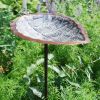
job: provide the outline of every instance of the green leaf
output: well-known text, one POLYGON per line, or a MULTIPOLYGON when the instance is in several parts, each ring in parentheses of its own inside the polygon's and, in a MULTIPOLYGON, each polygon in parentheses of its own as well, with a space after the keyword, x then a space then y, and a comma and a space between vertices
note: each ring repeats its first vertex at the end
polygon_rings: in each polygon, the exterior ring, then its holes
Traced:
POLYGON ((71 82, 70 80, 66 79, 69 84, 76 87, 80 87, 81 86, 77 83, 71 82))
POLYGON ((41 98, 42 97, 42 93, 33 87, 29 87, 32 91, 34 95, 35 95, 41 98))
POLYGON ((0 9, 8 8, 7 7, 7 5, 3 4, 0 0, 0 9))

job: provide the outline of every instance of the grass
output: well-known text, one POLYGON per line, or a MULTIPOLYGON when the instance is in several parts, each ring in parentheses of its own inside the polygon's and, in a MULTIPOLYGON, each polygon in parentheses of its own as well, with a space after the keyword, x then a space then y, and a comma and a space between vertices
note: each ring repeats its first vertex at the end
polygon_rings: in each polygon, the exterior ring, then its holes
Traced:
MULTIPOLYGON (((80 22, 84 27, 88 33, 89 37, 91 41, 89 44, 83 45, 72 46, 60 45, 59 46, 49 45, 49 53, 51 53, 54 57, 50 60, 49 61, 49 73, 48 77, 49 83, 48 81, 49 93, 48 91, 49 96, 49 100, 100 100, 100 66, 100 33, 99 35, 100 30, 99 25, 100 27, 100 12, 99 8, 96 4, 96 3, 91 0, 90 2, 85 2, 84 0, 67 1, 60 3, 56 0, 56 2, 58 13, 62 13, 71 17, 75 20, 80 22), (77 9, 81 9, 82 8, 81 14, 77 15, 75 15, 77 11, 77 9), (88 7, 90 6, 92 10, 90 12, 88 8, 88 7)), ((41 64, 36 64, 39 59, 43 59, 43 45, 38 43, 34 43, 24 40, 21 39, 13 35, 11 32, 9 24, 11 20, 18 16, 18 13, 21 6, 21 1, 19 0, 18 5, 15 5, 14 2, 2 0, 4 4, 8 5, 6 4, 11 3, 11 7, 8 9, 5 8, 1 9, 0 7, 0 62, 0 68, 4 69, 4 73, 0 72, 0 100, 41 100, 38 96, 37 98, 38 93, 42 93, 42 99, 43 97, 43 85, 44 81, 43 74, 44 73, 43 66, 43 62, 39 63, 41 64), (29 87, 35 88, 37 92, 32 91, 29 87), (29 76, 28 72, 28 70, 30 74, 31 73, 29 76)), ((28 6, 32 12, 36 12, 36 9, 34 8, 37 5, 37 1, 35 1, 34 6, 32 6, 33 2, 29 1, 28 6)))

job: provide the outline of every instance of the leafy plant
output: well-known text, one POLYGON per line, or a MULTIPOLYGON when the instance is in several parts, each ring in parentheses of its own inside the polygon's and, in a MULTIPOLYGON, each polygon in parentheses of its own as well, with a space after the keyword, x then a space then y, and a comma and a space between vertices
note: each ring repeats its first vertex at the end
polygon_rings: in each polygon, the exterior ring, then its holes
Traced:
MULTIPOLYGON (((58 46, 50 45, 49 48, 49 52, 54 56, 50 61, 49 59, 48 74, 48 81, 49 93, 48 91, 49 96, 49 100, 99 100, 100 96, 99 97, 100 91, 100 79, 99 75, 100 71, 99 64, 100 66, 100 33, 99 35, 100 30, 99 25, 100 27, 100 14, 99 5, 93 0, 55 0, 58 15, 59 14, 63 14, 69 16, 71 16, 74 20, 78 21, 84 26, 88 33, 89 37, 91 41, 90 43, 85 45, 71 46, 58 46)), ((0 16, 0 67, 0 71, 3 69, 4 73, 0 72, 0 100, 40 100, 41 93, 42 93, 42 98, 43 100, 44 88, 44 78, 43 57, 43 45, 36 43, 29 42, 21 39, 12 34, 10 28, 10 21, 19 15, 20 12, 22 8, 22 1, 10 0, 9 1, 5 0, 1 0, 0 3, 0 16), (6 74, 5 73, 4 75, 5 71, 7 71, 6 74), (39 93, 40 95, 36 95, 39 93)), ((45 3, 41 3, 37 0, 28 0, 28 11, 33 12, 37 12, 37 5, 40 4, 42 5, 42 11, 44 12, 46 11, 45 7, 45 3)))

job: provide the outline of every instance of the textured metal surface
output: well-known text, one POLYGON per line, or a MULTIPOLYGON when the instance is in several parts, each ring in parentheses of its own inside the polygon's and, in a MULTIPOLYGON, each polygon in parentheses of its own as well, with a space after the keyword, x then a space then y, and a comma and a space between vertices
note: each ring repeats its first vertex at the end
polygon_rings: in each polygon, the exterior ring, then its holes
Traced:
POLYGON ((16 20, 11 23, 11 28, 14 32, 16 34, 23 38, 27 39, 31 41, 42 42, 42 43, 53 44, 77 44, 88 43, 89 41, 89 40, 86 33, 82 27, 78 24, 68 17, 58 16, 47 14, 39 14, 35 15, 25 15, 20 17, 16 20))

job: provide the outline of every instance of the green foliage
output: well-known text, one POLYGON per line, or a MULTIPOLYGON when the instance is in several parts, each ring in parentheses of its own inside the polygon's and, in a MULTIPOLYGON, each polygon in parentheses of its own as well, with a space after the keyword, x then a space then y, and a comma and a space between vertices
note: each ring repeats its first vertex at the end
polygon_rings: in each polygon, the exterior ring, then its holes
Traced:
POLYGON ((24 40, 18 42, 18 46, 17 46, 15 51, 14 54, 14 58, 12 59, 13 61, 13 71, 15 72, 11 72, 10 77, 12 74, 12 77, 15 77, 20 79, 21 78, 22 78, 26 71, 26 67, 30 66, 31 64, 35 62, 37 58, 39 58, 40 53, 42 52, 41 49, 41 45, 36 43, 28 42, 24 40), (17 76, 19 77, 16 77, 17 76))
POLYGON ((81 88, 74 88, 71 86, 70 88, 70 86, 63 89, 62 88, 62 93, 61 94, 62 100, 74 100, 72 99, 77 100, 98 100, 97 97, 97 95, 94 89, 94 88, 91 83, 86 82, 82 84, 81 88))
POLYGON ((57 87, 51 86, 50 85, 49 92, 50 93, 48 98, 50 99, 48 100, 61 100, 60 93, 57 87), (51 93, 51 91, 52 91, 52 92, 51 93))
POLYGON ((10 66, 12 65, 12 60, 11 59, 13 56, 13 52, 15 45, 17 39, 16 39, 14 35, 11 34, 10 25, 9 24, 12 19, 13 17, 14 19, 13 13, 8 10, 10 9, 6 10, 8 9, 4 10, 0 10, 0 23, 1 21, 0 26, 0 60, 1 58, 0 62, 0 66, 2 66, 6 68, 10 67, 11 68, 10 66))
MULTIPOLYGON (((98 100, 100 99, 99 94, 100 96, 100 59, 100 33, 99 35, 100 29, 100 11, 96 3, 92 0, 55 0, 56 2, 57 11, 60 15, 61 13, 70 16, 75 20, 78 21, 84 26, 88 33, 89 37, 91 41, 90 43, 85 45, 71 46, 56 46, 50 45, 49 48, 49 52, 53 54, 54 56, 55 57, 50 60, 49 61, 49 68, 48 81, 49 93, 48 91, 49 96, 49 100, 98 100)), ((15 0, 0 0, 0 4, 4 5, 0 7, 0 67, 7 68, 8 70, 7 74, 0 73, 0 100, 39 100, 41 99, 37 97, 37 93, 39 93, 43 95, 44 78, 43 77, 44 73, 43 62, 43 46, 40 44, 26 41, 19 38, 12 34, 10 28, 10 21, 19 15, 19 11, 20 12, 22 8, 21 3, 22 5, 22 0, 17 1, 15 0), (36 92, 33 91, 29 88, 36 89, 36 92), (41 60, 36 60, 39 59, 41 60)), ((38 0, 28 0, 28 11, 33 12, 37 12, 36 7, 39 2, 38 0)), ((42 5, 42 11, 46 11, 44 5, 42 5)))
POLYGON ((22 97, 24 93, 25 95, 25 89, 23 85, 21 84, 23 83, 20 83, 14 79, 11 79, 0 77, 0 99, 3 100, 20 100, 21 99, 21 95, 22 97))

